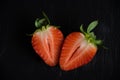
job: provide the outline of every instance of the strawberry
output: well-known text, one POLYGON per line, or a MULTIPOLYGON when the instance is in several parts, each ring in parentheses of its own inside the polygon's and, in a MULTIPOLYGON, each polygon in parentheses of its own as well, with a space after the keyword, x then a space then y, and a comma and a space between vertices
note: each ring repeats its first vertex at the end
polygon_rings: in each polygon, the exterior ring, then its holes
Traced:
POLYGON ((80 28, 81 32, 73 32, 68 35, 64 41, 60 57, 59 61, 60 67, 62 70, 67 71, 72 70, 84 65, 89 63, 92 60, 96 53, 98 49, 98 47, 96 47, 102 43, 102 41, 101 40, 97 40, 96 37, 93 32, 90 32, 97 26, 98 22, 99 21, 94 21, 90 23, 88 27, 86 33, 83 29, 83 28, 82 24, 80 28))
POLYGON ((61 47, 63 40, 63 35, 61 31, 55 26, 50 25, 50 22, 45 14, 44 13, 45 18, 41 19, 36 19, 35 24, 35 25, 37 28, 37 30, 33 33, 31 42, 33 47, 33 48, 37 54, 41 57, 46 64, 50 66, 54 66, 58 63, 60 51, 62 46, 61 47), (48 23, 46 21, 47 19, 48 23))

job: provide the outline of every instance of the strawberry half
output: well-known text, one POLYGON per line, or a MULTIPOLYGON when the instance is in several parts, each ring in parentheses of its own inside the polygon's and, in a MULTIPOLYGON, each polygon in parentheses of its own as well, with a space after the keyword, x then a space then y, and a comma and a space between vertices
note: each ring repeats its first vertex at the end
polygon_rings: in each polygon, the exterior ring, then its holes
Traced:
POLYGON ((55 26, 50 25, 50 23, 46 15, 44 13, 45 18, 41 19, 36 19, 35 24, 35 25, 38 29, 33 33, 32 40, 32 44, 33 48, 38 55, 42 58, 44 62, 50 66, 55 66, 58 62, 59 55, 60 53, 61 47, 63 40, 63 35, 61 31, 55 26), (48 23, 45 21, 48 20, 48 23))
POLYGON ((84 65, 88 63, 92 60, 96 53, 98 48, 97 49, 97 45, 99 45, 103 42, 100 40, 96 40, 96 37, 93 32, 90 32, 97 26, 98 22, 99 21, 94 21, 90 23, 88 27, 86 33, 83 29, 83 28, 82 24, 80 28, 81 32, 73 32, 68 35, 65 40, 63 45, 60 57, 60 61, 59 62, 61 63, 59 63, 62 70, 69 71, 67 70, 72 70, 79 67, 84 65))

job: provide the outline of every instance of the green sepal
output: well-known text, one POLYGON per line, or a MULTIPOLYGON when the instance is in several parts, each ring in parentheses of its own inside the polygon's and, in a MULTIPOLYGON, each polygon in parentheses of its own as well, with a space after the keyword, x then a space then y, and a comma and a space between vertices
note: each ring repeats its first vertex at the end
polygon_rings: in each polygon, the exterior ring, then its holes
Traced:
POLYGON ((42 28, 42 26, 45 26, 50 25, 50 21, 45 13, 46 12, 42 12, 42 13, 44 17, 45 18, 39 19, 38 17, 35 21, 35 24, 36 28, 42 28))
POLYGON ((83 28, 83 23, 80 27, 80 31, 84 34, 86 34, 86 33, 83 28))
POLYGON ((102 40, 95 40, 95 42, 93 42, 97 45, 101 45, 102 44, 102 40))
POLYGON ((98 21, 97 20, 92 22, 91 22, 88 27, 87 29, 87 33, 89 33, 98 25, 98 21))
POLYGON ((96 34, 95 36, 94 32, 90 32, 92 33, 89 33, 90 37, 93 37, 91 38, 96 39, 96 34))
POLYGON ((34 33, 30 34, 26 34, 26 36, 32 36, 33 34, 34 33))
POLYGON ((35 25, 37 29, 38 28, 42 27, 46 19, 44 18, 40 19, 38 17, 35 21, 35 25))

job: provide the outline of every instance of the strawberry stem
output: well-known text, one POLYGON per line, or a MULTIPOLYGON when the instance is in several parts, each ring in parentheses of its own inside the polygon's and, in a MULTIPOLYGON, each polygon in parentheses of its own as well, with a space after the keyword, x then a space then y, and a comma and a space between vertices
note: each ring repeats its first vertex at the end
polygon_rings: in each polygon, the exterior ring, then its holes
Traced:
POLYGON ((45 13, 46 12, 42 12, 43 16, 44 16, 48 23, 49 24, 50 24, 50 20, 49 19, 45 13))

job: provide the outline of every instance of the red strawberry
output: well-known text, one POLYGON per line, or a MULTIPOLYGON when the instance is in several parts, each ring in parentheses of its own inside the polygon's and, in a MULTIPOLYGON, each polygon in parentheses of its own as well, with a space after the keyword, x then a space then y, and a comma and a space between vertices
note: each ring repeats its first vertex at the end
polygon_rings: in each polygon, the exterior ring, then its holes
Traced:
POLYGON ((43 15, 47 18, 45 19, 44 18, 39 20, 38 18, 35 23, 35 24, 38 29, 33 33, 32 40, 32 45, 36 53, 42 58, 44 62, 50 66, 55 66, 58 62, 58 60, 59 56, 62 43, 63 39, 63 35, 61 31, 55 26, 50 25, 45 23, 45 20, 47 19, 49 23, 50 23, 48 19, 45 15, 45 14, 43 15), (44 25, 45 24, 47 25, 44 25))
POLYGON ((89 25, 87 29, 87 32, 84 31, 82 27, 82 24, 80 28, 81 32, 73 32, 68 35, 65 40, 63 45, 60 57, 60 65, 61 69, 66 71, 75 69, 88 63, 92 60, 95 55, 97 51, 97 45, 100 45, 101 44, 101 40, 96 40, 96 37, 93 32, 91 32, 96 26, 98 23, 99 22, 95 21, 90 24, 89 25))

